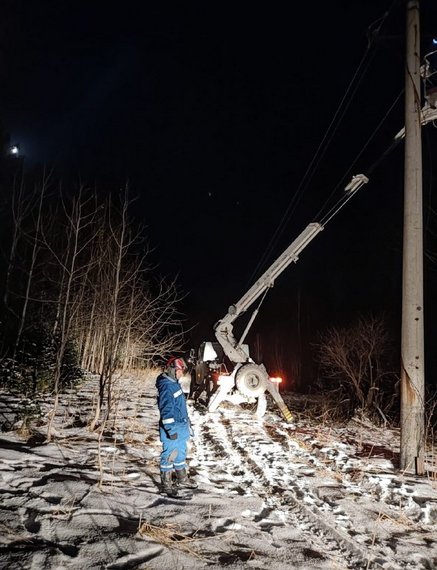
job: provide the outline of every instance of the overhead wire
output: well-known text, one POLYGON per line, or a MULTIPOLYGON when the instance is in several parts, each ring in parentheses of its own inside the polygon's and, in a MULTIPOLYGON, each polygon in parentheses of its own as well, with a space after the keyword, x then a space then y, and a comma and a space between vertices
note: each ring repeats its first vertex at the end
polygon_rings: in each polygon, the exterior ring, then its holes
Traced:
MULTIPOLYGON (((348 170, 348 174, 351 172, 353 167, 387 118, 388 116, 395 106, 404 92, 404 89, 402 89, 377 127, 372 135, 352 163, 348 170)), ((370 175, 376 168, 392 151, 403 139, 403 137, 395 137, 390 144, 385 150, 372 164, 366 171, 366 175, 370 175)), ((349 197, 345 195, 337 201, 337 202, 329 211, 320 222, 324 227, 334 216, 349 200, 351 196, 349 197)), ((429 156, 430 168, 430 176, 432 179, 432 164, 429 139, 428 133, 426 139, 429 156)), ((429 199, 428 214, 426 220, 426 225, 425 229, 427 232, 430 219, 431 203, 431 193, 430 191, 429 199)), ((345 176, 335 189, 331 195, 332 196, 338 188, 344 184, 345 176)), ((426 78, 425 76, 424 82, 426 82, 426 78)), ((434 126, 436 126, 433 121, 434 126)))
MULTIPOLYGON (((352 170, 354 166, 371 142, 387 119, 389 115, 398 102, 404 91, 404 89, 402 89, 389 108, 382 119, 364 145, 347 170, 346 173, 327 199, 317 215, 316 219, 320 219, 324 208, 332 197, 344 184, 347 179, 348 175, 352 170)), ((320 223, 325 226, 343 206, 343 205, 349 201, 348 195, 344 194, 330 209, 320 220, 320 223)), ((366 171, 366 175, 370 174, 377 166, 393 149, 399 143, 401 139, 394 139, 380 157, 378 157, 366 171)), ((352 197, 353 193, 349 195, 352 197)))
POLYGON ((263 266, 270 255, 279 238, 282 234, 291 216, 294 212, 301 199, 322 159, 350 104, 370 65, 371 59, 368 62, 363 73, 359 76, 363 67, 369 52, 385 21, 400 0, 393 0, 393 1, 388 11, 369 26, 367 32, 368 41, 367 47, 358 67, 353 76, 316 151, 311 160, 297 189, 261 258, 248 281, 249 285, 263 266), (352 90, 352 95, 344 108, 343 107, 345 101, 352 90), (378 28, 370 32, 373 26, 380 21, 378 28), (357 84, 355 84, 358 76, 357 84))
MULTIPOLYGON (((277 242, 291 216, 294 212, 320 163, 340 123, 334 124, 341 111, 339 122, 343 118, 344 114, 349 106, 352 99, 351 97, 344 110, 342 112, 342 107, 365 60, 369 49, 368 47, 363 57, 338 106, 332 119, 301 180, 296 191, 286 209, 264 253, 249 280, 250 283, 269 255, 277 242)), ((352 93, 355 94, 356 90, 352 93)))

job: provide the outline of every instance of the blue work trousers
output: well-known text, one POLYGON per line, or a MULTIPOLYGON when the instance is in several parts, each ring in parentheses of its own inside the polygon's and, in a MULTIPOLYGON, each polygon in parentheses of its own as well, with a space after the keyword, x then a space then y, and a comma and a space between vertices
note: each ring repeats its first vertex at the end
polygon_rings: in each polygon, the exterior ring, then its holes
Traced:
POLYGON ((187 444, 188 440, 186 437, 179 437, 174 440, 170 439, 163 428, 160 428, 160 437, 163 447, 161 455, 160 466, 160 471, 170 471, 174 469, 178 470, 186 467, 187 444))

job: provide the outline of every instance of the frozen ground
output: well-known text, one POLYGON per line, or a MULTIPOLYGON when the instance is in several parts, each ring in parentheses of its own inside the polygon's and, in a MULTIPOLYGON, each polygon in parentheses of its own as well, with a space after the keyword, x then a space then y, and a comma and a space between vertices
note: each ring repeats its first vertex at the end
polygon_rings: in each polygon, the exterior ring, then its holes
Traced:
POLYGON ((437 567, 437 482, 432 476, 418 478, 398 472, 399 433, 354 421, 343 427, 317 424, 305 415, 301 400, 290 398, 290 408, 300 408, 295 426, 285 424, 270 404, 264 421, 259 421, 250 410, 228 405, 211 415, 189 404, 195 436, 190 453, 190 470, 200 483, 191 500, 164 499, 158 491, 160 445, 158 439, 154 381, 118 380, 118 404, 101 445, 101 463, 99 471, 98 437, 85 429, 96 392, 95 381, 89 381, 78 391, 63 396, 53 443, 45 444, 44 414, 50 409, 46 401, 39 402, 43 413, 40 427, 30 433, 17 434, 16 407, 22 405, 17 397, 0 392, 0 497, 0 569, 98 570, 152 569, 195 570, 202 568, 327 570, 358 569, 429 570, 437 567), (99 489, 100 472, 103 476, 103 487, 99 489))

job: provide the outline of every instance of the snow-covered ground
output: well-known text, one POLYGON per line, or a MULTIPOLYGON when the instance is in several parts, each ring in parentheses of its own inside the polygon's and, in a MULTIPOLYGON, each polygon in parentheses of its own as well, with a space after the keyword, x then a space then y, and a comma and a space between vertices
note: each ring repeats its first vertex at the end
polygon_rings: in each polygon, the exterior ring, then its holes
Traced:
MULTIPOLYGON (((101 465, 99 470, 98 436, 86 430, 96 392, 96 382, 90 379, 82 387, 63 396, 53 442, 45 445, 44 418, 39 428, 20 435, 12 426, 20 399, 0 392, 0 496, 0 569, 93 569, 123 570, 128 569, 183 570, 222 566, 231 569, 390 569, 437 569, 437 481, 430 477, 418 478, 398 472, 399 432, 354 421, 343 427, 317 423, 305 415, 301 400, 290 398, 290 408, 301 407, 295 425, 286 425, 271 404, 263 421, 258 420, 252 411, 227 404, 212 415, 189 404, 195 436, 189 456, 190 471, 200 483, 191 500, 171 499, 160 495, 158 486, 160 445, 158 440, 156 398, 153 378, 146 381, 127 379, 117 381, 117 404, 101 445, 101 465), (104 486, 98 485, 101 472, 104 486)), ((40 402, 43 414, 50 410, 48 402, 40 402)))

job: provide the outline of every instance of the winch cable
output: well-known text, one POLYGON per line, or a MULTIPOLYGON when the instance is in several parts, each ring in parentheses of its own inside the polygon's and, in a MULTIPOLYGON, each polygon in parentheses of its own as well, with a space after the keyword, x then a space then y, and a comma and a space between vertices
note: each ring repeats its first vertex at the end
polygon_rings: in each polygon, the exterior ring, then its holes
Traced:
POLYGON ((301 199, 308 186, 328 147, 343 118, 345 113, 350 105, 355 94, 367 71, 373 57, 373 53, 360 76, 361 69, 364 65, 367 57, 372 46, 387 18, 393 11, 396 5, 401 0, 393 0, 390 9, 368 27, 367 32, 368 41, 366 50, 356 71, 353 76, 335 113, 297 189, 261 258, 249 279, 247 284, 250 285, 266 263, 267 258, 271 255, 272 250, 278 241, 301 199), (343 105, 351 90, 352 95, 343 110, 343 105), (372 28, 379 23, 375 29, 372 28))

